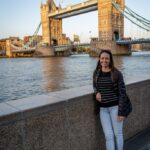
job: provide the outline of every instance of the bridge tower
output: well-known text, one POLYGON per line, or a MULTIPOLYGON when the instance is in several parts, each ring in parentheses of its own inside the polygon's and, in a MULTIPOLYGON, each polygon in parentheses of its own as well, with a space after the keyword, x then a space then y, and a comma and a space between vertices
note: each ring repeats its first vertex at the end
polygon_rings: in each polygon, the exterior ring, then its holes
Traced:
POLYGON ((128 45, 118 45, 116 44, 116 40, 123 39, 124 37, 124 16, 121 15, 113 6, 112 1, 115 1, 119 6, 120 4, 121 9, 124 10, 125 4, 124 0, 98 0, 98 31, 99 37, 97 41, 91 41, 91 49, 95 49, 91 52, 95 52, 94 53, 90 55, 96 55, 98 54, 100 49, 109 49, 111 50, 113 54, 125 54, 130 53, 130 46, 128 45))
MULTIPOLYGON (((98 23, 99 35, 99 39, 102 40, 107 40, 114 41, 124 37, 124 16, 123 16, 114 8, 112 4, 112 0, 98 0, 98 18, 99 22, 98 23)), ((123 11, 124 9, 124 0, 115 0, 116 3, 119 4, 123 11)))
POLYGON ((42 4, 41 2, 41 16, 42 30, 43 38, 43 42, 48 44, 48 46, 55 45, 61 45, 62 43, 62 19, 56 19, 50 18, 48 17, 49 13, 57 11, 60 8, 57 8, 53 0, 48 0, 46 4, 42 4))
POLYGON ((42 35, 43 41, 44 43, 48 43, 50 46, 50 35, 49 37, 50 31, 50 22, 48 17, 49 9, 49 8, 48 4, 42 4, 41 2, 41 17, 42 31, 42 35))

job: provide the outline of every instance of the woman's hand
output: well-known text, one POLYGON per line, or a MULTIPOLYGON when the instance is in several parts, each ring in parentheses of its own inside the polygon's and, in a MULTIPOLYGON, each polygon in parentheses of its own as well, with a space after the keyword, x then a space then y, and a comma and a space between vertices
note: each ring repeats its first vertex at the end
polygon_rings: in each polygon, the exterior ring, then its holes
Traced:
POLYGON ((96 95, 96 100, 100 102, 101 102, 101 94, 98 92, 96 95))
POLYGON ((125 120, 125 116, 118 116, 117 118, 118 122, 121 122, 125 120))

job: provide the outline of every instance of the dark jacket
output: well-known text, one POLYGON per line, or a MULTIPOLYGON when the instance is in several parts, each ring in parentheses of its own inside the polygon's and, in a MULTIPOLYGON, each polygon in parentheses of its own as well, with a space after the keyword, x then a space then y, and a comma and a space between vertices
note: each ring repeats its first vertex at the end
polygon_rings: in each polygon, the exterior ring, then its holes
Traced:
MULTIPOLYGON (((124 82, 122 73, 118 70, 116 68, 115 72, 116 70, 116 78, 114 82, 113 83, 114 87, 114 91, 117 93, 118 99, 118 115, 121 116, 125 116, 127 117, 132 110, 132 106, 130 102, 130 100, 127 95, 126 93, 126 89, 125 84, 124 82)), ((97 86, 98 88, 97 83, 98 77, 100 73, 100 70, 95 71, 97 70, 95 70, 93 76, 93 86, 95 95, 96 95, 98 91, 97 88, 98 90, 97 86)), ((98 103, 97 104, 98 106, 98 103)))

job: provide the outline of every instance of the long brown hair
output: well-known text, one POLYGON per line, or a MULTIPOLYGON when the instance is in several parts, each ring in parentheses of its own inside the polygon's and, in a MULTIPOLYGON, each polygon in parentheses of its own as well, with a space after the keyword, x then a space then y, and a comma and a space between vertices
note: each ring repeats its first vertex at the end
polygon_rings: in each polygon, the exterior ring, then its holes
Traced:
MULTIPOLYGON (((99 56, 99 59, 103 53, 106 53, 110 56, 110 60, 109 67, 111 70, 111 77, 112 81, 116 81, 118 78, 118 70, 114 65, 113 56, 111 52, 111 50, 107 49, 101 49, 99 56)), ((102 70, 102 67, 99 60, 98 60, 96 68, 97 72, 99 69, 102 70)))

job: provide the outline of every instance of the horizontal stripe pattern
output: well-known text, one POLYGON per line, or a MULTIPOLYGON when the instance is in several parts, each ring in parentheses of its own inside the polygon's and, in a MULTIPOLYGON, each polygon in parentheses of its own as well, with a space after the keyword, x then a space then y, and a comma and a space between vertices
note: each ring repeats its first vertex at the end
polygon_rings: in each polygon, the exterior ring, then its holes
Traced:
POLYGON ((101 94, 102 101, 100 102, 100 106, 103 107, 109 107, 113 106, 118 105, 118 99, 116 91, 115 93, 116 85, 114 87, 114 84, 112 80, 111 79, 111 72, 101 72, 98 77, 97 84, 98 90, 101 94))

